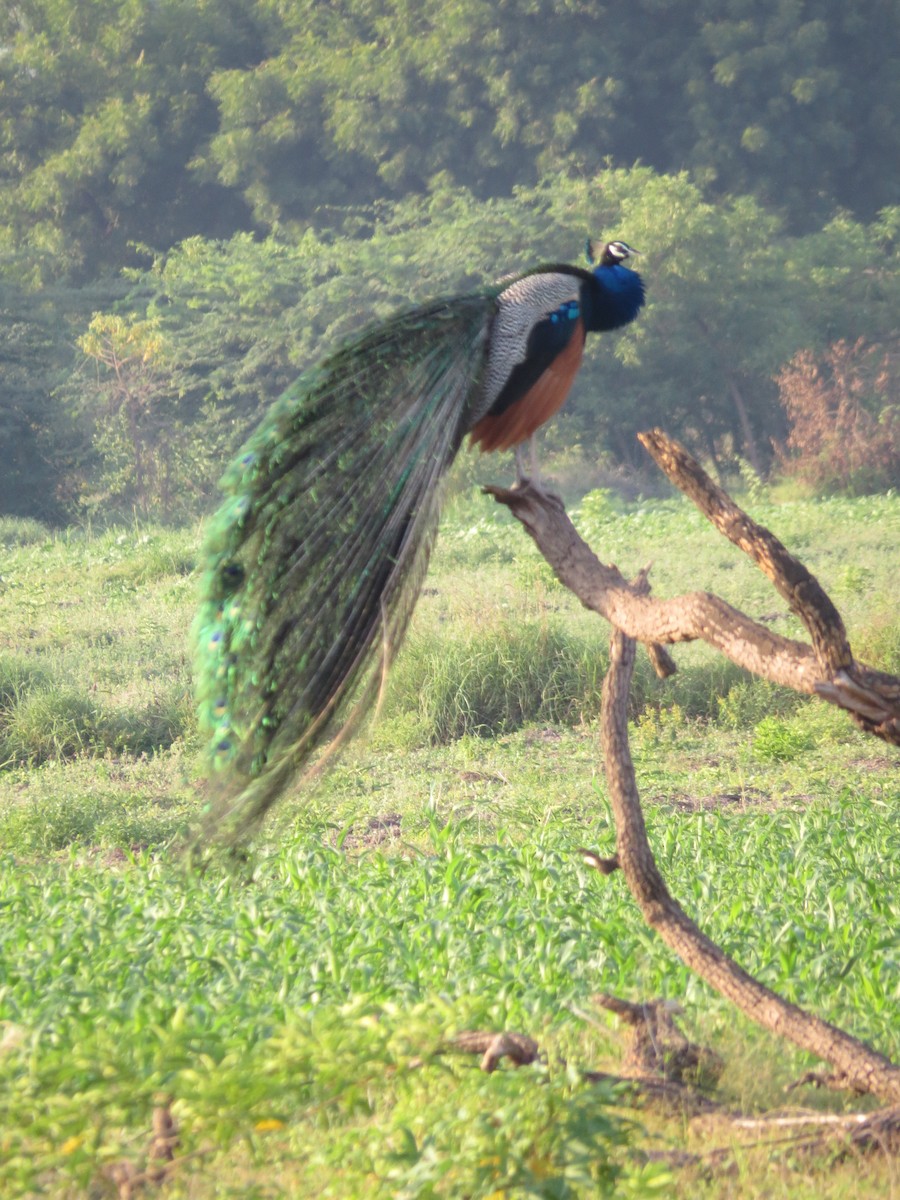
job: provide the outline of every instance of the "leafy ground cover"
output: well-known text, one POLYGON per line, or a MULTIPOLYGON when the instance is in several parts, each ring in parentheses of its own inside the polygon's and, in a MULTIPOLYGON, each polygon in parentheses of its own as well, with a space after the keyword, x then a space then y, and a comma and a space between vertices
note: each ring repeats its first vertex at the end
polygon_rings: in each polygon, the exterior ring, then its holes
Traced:
MULTIPOLYGON (((438 555, 383 717, 310 798, 282 808, 247 864, 192 870, 179 848, 202 807, 185 642, 192 609, 195 535, 142 527, 53 535, 34 523, 0 526, 0 702, 0 1188, 12 1195, 115 1196, 117 1164, 144 1169, 153 1109, 168 1105, 182 1138, 165 1196, 883 1196, 896 1186, 890 1159, 821 1164, 785 1146, 737 1149, 731 1172, 676 1166, 656 1152, 728 1144, 733 1134, 634 1109, 612 1088, 584 1080, 586 1068, 617 1069, 625 1034, 591 1002, 595 992, 678 1000, 687 1032, 725 1057, 718 1099, 748 1109, 784 1104, 782 1088, 811 1064, 747 1024, 680 966, 643 925, 621 881, 586 870, 575 848, 610 849, 613 837, 592 724, 605 655, 605 630, 559 589, 517 528, 479 496, 451 503, 438 555), (447 1051, 447 1038, 462 1028, 514 1028, 535 1036, 546 1051, 542 1065, 483 1076, 474 1060, 447 1051)), ((897 1058, 900 1054, 900 839, 897 755, 856 732, 839 713, 748 679, 699 649, 677 650, 681 673, 665 690, 643 668, 636 685, 633 744, 652 843, 672 889, 705 929, 763 981, 897 1058)), ((759 505, 753 510, 817 571, 843 611, 859 653, 894 671, 900 666, 900 627, 893 612, 900 504, 892 497, 759 505)), ((788 633, 794 626, 763 580, 679 501, 624 504, 595 492, 580 506, 579 523, 600 554, 633 571, 652 557, 657 593, 709 587, 788 633)), ((839 1109, 845 1101, 804 1090, 790 1103, 839 1109)))

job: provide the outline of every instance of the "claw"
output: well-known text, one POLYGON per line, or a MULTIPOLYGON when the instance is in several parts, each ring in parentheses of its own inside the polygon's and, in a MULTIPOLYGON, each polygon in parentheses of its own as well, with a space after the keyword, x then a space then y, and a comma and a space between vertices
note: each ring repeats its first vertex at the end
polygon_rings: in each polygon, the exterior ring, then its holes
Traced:
POLYGON ((524 443, 519 443, 515 448, 516 485, 522 487, 530 480, 524 463, 523 448, 524 443))

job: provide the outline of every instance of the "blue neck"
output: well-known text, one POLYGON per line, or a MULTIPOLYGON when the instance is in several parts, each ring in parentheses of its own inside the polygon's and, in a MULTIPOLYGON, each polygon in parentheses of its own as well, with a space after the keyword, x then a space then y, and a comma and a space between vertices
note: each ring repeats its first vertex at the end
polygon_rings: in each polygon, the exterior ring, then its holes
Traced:
POLYGON ((586 281, 582 289, 581 302, 585 330, 592 332, 611 330, 627 324, 634 319, 644 302, 644 288, 640 276, 629 268, 617 264, 596 266, 593 270, 591 283, 586 281))

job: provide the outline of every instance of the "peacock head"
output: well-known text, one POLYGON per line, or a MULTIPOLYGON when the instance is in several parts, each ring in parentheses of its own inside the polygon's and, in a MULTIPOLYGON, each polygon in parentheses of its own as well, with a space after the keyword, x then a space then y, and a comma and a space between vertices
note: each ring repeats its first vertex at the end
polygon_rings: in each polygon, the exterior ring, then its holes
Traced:
POLYGON ((589 264, 603 266, 611 266, 620 265, 631 257, 640 253, 623 241, 617 240, 604 243, 589 239, 586 246, 586 253, 589 264))

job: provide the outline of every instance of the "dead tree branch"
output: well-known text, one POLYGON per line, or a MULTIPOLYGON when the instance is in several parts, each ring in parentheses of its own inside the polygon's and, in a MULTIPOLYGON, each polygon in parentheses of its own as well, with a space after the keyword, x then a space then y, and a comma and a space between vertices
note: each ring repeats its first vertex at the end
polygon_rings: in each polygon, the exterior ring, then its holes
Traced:
POLYGON ((603 564, 575 531, 560 500, 530 485, 510 490, 486 489, 521 521, 560 580, 589 608, 606 618, 613 627, 609 670, 602 690, 601 739, 617 832, 616 859, 602 860, 603 866, 620 867, 645 919, 686 964, 757 1023, 828 1062, 850 1087, 900 1103, 900 1067, 850 1035, 788 1002, 750 976, 701 931, 669 893, 649 847, 628 741, 627 706, 637 640, 649 645, 702 639, 754 674, 805 693, 815 694, 844 708, 868 732, 900 745, 900 680, 855 662, 840 615, 817 580, 770 532, 751 520, 678 444, 657 429, 640 438, 665 473, 723 533, 758 564, 807 628, 812 646, 778 636, 712 594, 699 591, 662 602, 649 597, 645 573, 631 585, 615 566, 603 564))
POLYGON ((529 1065, 537 1060, 541 1054, 538 1043, 526 1035, 511 1031, 463 1031, 453 1039, 451 1044, 454 1049, 468 1053, 478 1053, 483 1056, 480 1066, 482 1070, 489 1073, 496 1069, 503 1057, 508 1057, 516 1066, 529 1065))
POLYGON ((815 694, 847 710, 862 728, 886 741, 900 746, 900 680, 854 661, 839 614, 817 581, 773 536, 743 513, 678 443, 657 430, 641 436, 672 479, 724 533, 760 565, 811 632, 813 645, 781 637, 709 592, 694 592, 663 601, 641 593, 641 585, 628 583, 616 566, 602 563, 575 530, 560 499, 529 484, 515 489, 485 488, 520 520, 561 582, 589 607, 627 635, 647 645, 703 640, 753 674, 804 693, 815 694))
POLYGON ((684 492, 719 531, 754 560, 807 629, 822 678, 814 685, 816 693, 848 711, 863 728, 894 744, 900 744, 900 680, 855 662, 842 619, 827 593, 802 563, 789 553, 776 536, 746 515, 679 444, 658 429, 638 435, 644 446, 671 481, 684 492))
POLYGON ((900 1070, 887 1059, 850 1035, 783 999, 748 974, 699 929, 668 891, 655 862, 646 833, 627 735, 627 704, 635 651, 635 642, 617 630, 612 633, 610 667, 604 682, 601 722, 601 735, 609 792, 617 830, 617 854, 625 879, 647 922, 692 970, 760 1025, 830 1063, 857 1089, 896 1103, 900 1101, 900 1070))

